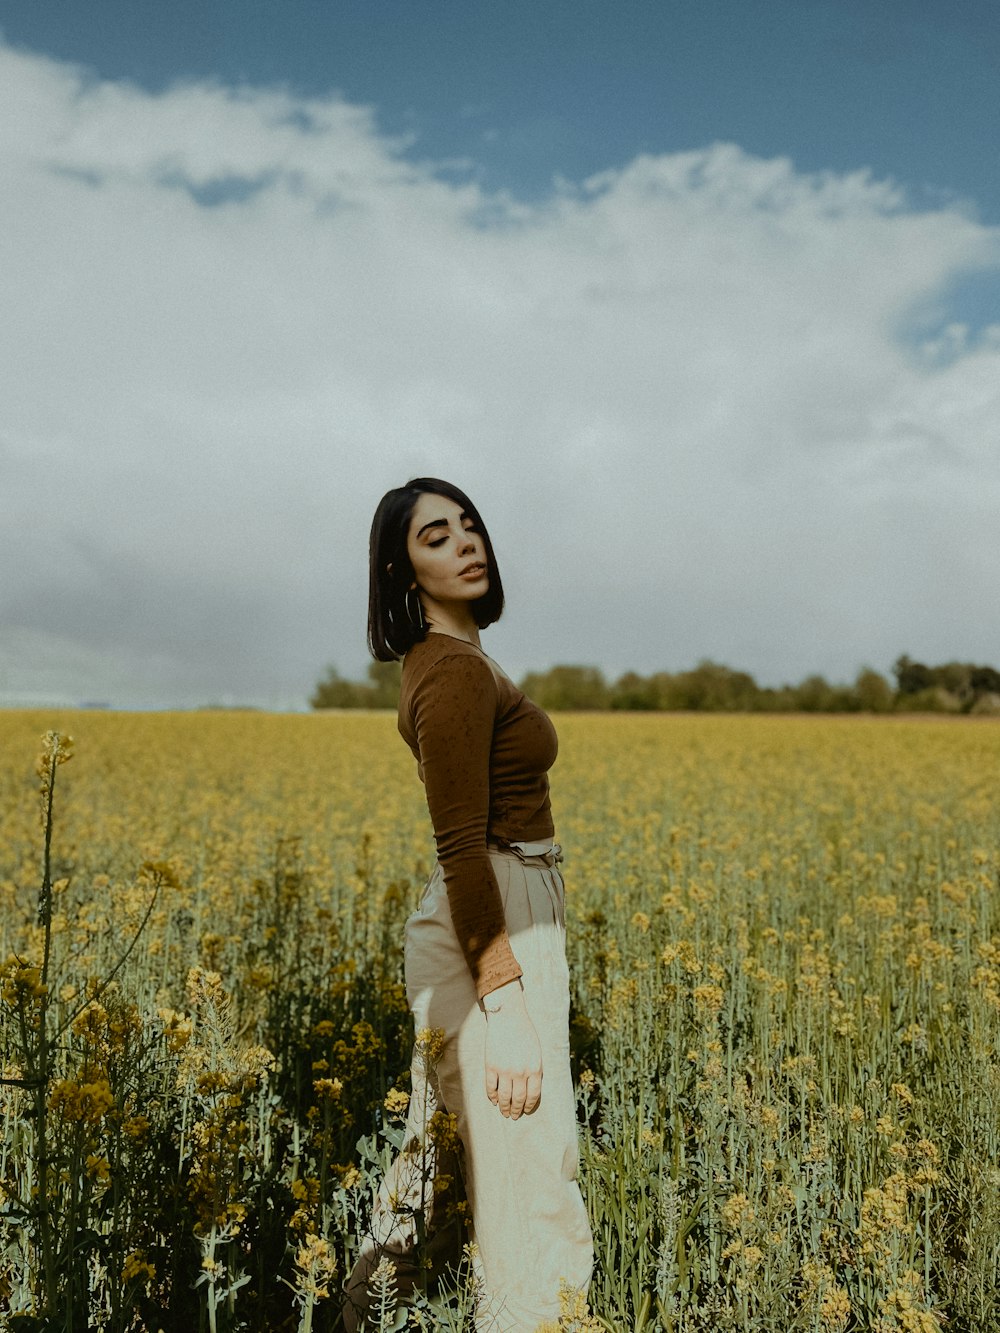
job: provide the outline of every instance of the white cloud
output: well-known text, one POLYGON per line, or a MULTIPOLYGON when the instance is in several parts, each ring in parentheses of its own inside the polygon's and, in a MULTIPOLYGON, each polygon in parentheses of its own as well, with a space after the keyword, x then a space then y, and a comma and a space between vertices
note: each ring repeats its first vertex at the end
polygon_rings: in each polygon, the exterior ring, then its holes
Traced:
POLYGON ((898 190, 865 174, 800 176, 786 160, 756 160, 731 145, 633 162, 528 207, 406 158, 403 144, 380 136, 368 109, 276 91, 181 85, 157 96, 0 46, 0 218, 5 318, 0 325, 0 694, 46 689, 122 702, 303 698, 327 660, 354 674, 363 668, 367 525, 381 491, 419 472, 450 476, 480 500, 502 556, 510 612, 490 636, 491 651, 515 673, 561 660, 600 662, 607 670, 680 668, 707 654, 774 680, 820 670, 844 678, 866 660, 885 669, 898 652, 1000 661, 1000 631, 987 606, 1000 569, 995 533, 1000 494, 1000 334, 941 326, 916 344, 906 323, 959 274, 1000 263, 1000 236, 959 209, 915 213, 898 190))

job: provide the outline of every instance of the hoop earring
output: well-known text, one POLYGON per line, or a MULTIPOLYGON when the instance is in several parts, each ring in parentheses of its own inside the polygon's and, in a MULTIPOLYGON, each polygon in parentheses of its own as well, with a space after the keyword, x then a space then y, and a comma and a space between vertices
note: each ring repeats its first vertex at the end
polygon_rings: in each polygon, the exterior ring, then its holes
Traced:
POLYGON ((404 596, 404 604, 408 620, 413 628, 419 631, 423 631, 427 627, 420 598, 416 588, 410 588, 404 596), (416 616, 411 603, 411 594, 416 594, 416 616))

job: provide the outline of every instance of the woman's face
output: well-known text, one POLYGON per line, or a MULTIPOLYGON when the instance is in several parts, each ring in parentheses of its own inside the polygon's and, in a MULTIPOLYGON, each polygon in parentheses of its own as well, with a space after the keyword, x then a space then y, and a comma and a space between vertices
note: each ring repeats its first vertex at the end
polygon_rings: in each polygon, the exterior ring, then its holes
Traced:
POLYGON ((473 601, 483 596, 489 588, 485 548, 481 535, 459 505, 445 496, 424 492, 418 497, 412 512, 407 539, 407 550, 418 586, 427 597, 441 603, 473 601))

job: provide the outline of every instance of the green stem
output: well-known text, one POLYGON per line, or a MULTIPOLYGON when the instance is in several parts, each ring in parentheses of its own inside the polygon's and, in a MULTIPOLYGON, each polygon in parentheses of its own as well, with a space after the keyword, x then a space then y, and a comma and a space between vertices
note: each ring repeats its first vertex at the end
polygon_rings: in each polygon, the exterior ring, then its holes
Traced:
POLYGON ((38 1188, 37 1218, 39 1247, 42 1254, 42 1280, 38 1295, 43 1299, 45 1312, 50 1315, 55 1312, 57 1297, 57 1277, 49 1196, 49 1153, 47 1108, 47 1096, 50 1073, 50 1046, 48 1030, 48 979, 51 951, 52 892, 51 879, 51 850, 54 791, 60 738, 57 732, 54 736, 49 756, 49 775, 45 819, 42 884, 39 900, 39 922, 44 928, 44 939, 35 1064, 34 1111, 36 1131, 35 1145, 38 1188))

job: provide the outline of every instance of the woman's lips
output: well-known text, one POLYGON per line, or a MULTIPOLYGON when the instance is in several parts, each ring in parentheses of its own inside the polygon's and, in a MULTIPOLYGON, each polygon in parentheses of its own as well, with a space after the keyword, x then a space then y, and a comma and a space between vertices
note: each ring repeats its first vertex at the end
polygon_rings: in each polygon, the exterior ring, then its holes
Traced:
POLYGON ((483 576, 486 572, 486 568, 484 564, 477 564, 466 568, 458 576, 467 579, 475 579, 483 576))

